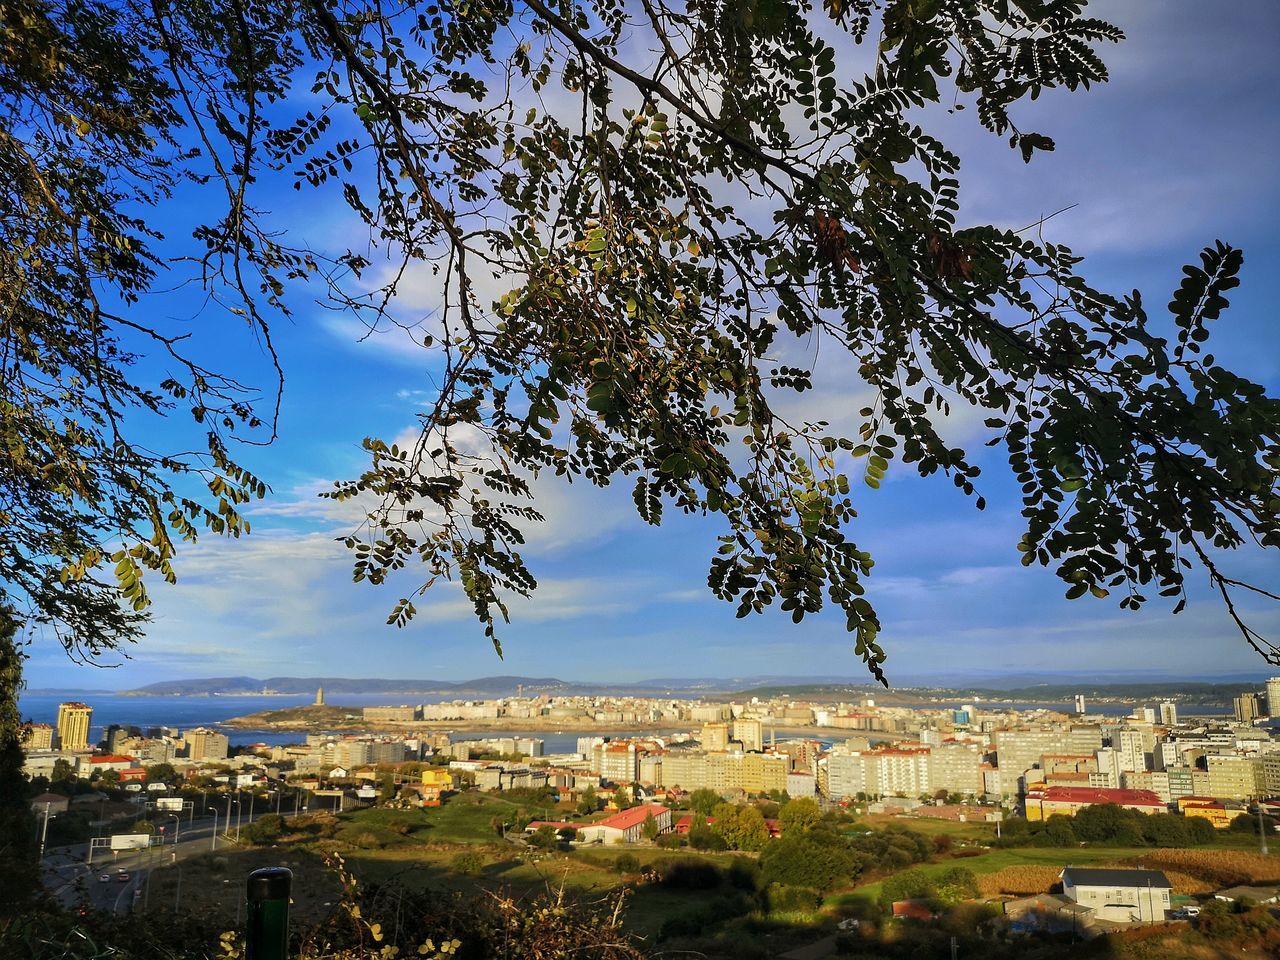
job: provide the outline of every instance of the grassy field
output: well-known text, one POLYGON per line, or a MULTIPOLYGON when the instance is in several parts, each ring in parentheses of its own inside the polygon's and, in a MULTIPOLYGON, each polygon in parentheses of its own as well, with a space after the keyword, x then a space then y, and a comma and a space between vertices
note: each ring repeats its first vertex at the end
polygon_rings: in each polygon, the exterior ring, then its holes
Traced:
MULTIPOLYGON (((366 809, 315 821, 292 836, 287 829, 279 848, 226 853, 218 864, 193 862, 184 878, 183 904, 191 897, 192 909, 218 910, 231 921, 244 876, 256 866, 283 863, 301 871, 298 921, 322 914, 336 898, 336 884, 325 873, 319 857, 326 850, 340 852, 351 872, 363 883, 397 882, 408 888, 472 894, 481 891, 505 891, 519 899, 562 890, 571 898, 597 900, 626 895, 626 927, 653 943, 664 926, 673 920, 720 938, 744 935, 758 947, 766 938, 772 947, 809 934, 841 912, 862 910, 878 901, 882 884, 876 880, 829 895, 818 910, 783 919, 752 914, 725 925, 717 921, 749 907, 732 907, 739 893, 726 885, 710 890, 683 890, 641 881, 637 874, 667 858, 695 857, 725 868, 740 854, 666 850, 645 846, 602 846, 565 852, 536 850, 502 841, 492 824, 522 809, 526 815, 555 818, 566 815, 551 805, 545 812, 494 794, 463 793, 438 808, 419 810, 366 809), (638 864, 635 873, 619 873, 616 863, 624 853, 638 864)), ((960 866, 980 875, 1023 866, 1058 869, 1066 865, 1132 862, 1156 852, 1147 847, 1083 847, 1067 848, 988 848, 974 856, 946 857, 918 868, 930 875, 960 866)), ((946 835, 961 849, 991 840, 993 825, 871 815, 860 820, 858 825, 878 829, 893 824, 927 835, 946 835)), ((168 870, 158 872, 151 903, 173 903, 175 879, 168 870)), ((1222 844, 1201 850, 1239 850, 1239 837, 1226 835, 1222 844)), ((672 943, 682 947, 694 941, 672 943)))
POLYGON ((218 916, 231 925, 243 900, 246 879, 253 870, 263 867, 286 866, 294 872, 292 915, 299 924, 306 925, 317 921, 327 914, 341 895, 341 887, 336 877, 318 854, 308 849, 232 848, 220 853, 198 856, 156 869, 150 875, 151 889, 145 900, 148 912, 158 914, 172 913, 176 900, 179 913, 195 913, 218 916))

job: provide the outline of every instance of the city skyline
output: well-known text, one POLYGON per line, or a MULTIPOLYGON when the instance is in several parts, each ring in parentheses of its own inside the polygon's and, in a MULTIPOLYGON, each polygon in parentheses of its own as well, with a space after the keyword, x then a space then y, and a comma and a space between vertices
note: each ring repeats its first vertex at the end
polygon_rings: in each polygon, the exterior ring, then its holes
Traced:
MULTIPOLYGON (((728 661, 739 674, 771 674, 782 664, 809 675, 818 665, 853 678, 860 670, 841 617, 828 612, 794 626, 777 611, 741 622, 704 584, 717 529, 703 519, 673 516, 657 531, 635 516, 629 487, 595 488, 538 481, 538 507, 546 516, 523 553, 541 584, 533 600, 512 605, 512 625, 500 628, 507 660, 497 660, 459 591, 441 584, 418 603, 419 618, 403 632, 383 624, 400 591, 350 583, 350 555, 337 540, 357 522, 349 506, 318 499, 316 493, 363 469, 363 436, 407 437, 431 387, 419 353, 399 332, 369 337, 340 317, 301 303, 297 323, 276 330, 287 379, 279 442, 245 460, 275 493, 247 511, 255 532, 234 542, 208 537, 178 556, 176 587, 154 586, 155 621, 109 674, 72 664, 50 635, 31 647, 26 676, 31 686, 133 688, 160 678, 221 673, 282 674, 303 658, 331 673, 353 665, 369 673, 459 677, 506 673, 624 680, 659 675, 719 675, 728 661)), ((1045 225, 1045 234, 1085 254, 1087 272, 1116 293, 1140 287, 1155 309, 1177 283, 1179 266, 1217 237, 1245 249, 1243 280, 1214 340, 1221 363, 1273 390, 1280 381, 1280 335, 1269 319, 1280 291, 1280 244, 1268 212, 1280 198, 1280 175, 1267 159, 1280 143, 1276 113, 1260 107, 1280 79, 1280 66, 1263 50, 1280 14, 1264 3, 1184 11, 1176 20, 1137 6, 1111 3, 1098 10, 1125 29, 1129 39, 1105 54, 1112 82, 1078 94, 1049 93, 1024 109, 1059 145, 1026 167, 1014 151, 957 118, 937 118, 964 158, 961 220, 1021 226, 1076 203, 1045 225)), ((966 671, 976 660, 1017 672, 1045 667, 1047 661, 1197 676, 1209 653, 1216 671, 1265 672, 1204 582, 1191 583, 1189 608, 1178 617, 1157 597, 1138 615, 1116 610, 1115 600, 1065 602, 1062 583, 1050 571, 1018 565, 1018 490, 999 454, 978 455, 988 510, 980 514, 944 480, 923 481, 894 465, 881 491, 858 490, 851 534, 878 562, 867 588, 881 615, 889 681, 907 683, 923 666, 966 671)), ((805 411, 848 422, 859 405, 858 388, 838 370, 803 396, 805 411)), ((1242 580, 1275 582, 1275 559, 1248 552, 1228 558, 1242 580)), ((1280 612, 1242 596, 1243 611, 1262 636, 1280 637, 1280 612)), ((945 425, 950 439, 974 442, 982 419, 961 411, 945 425)), ((331 214, 283 195, 272 199, 310 226, 331 214)), ((407 308, 427 308, 432 293, 413 285, 401 293, 407 308)), ((171 440, 177 427, 157 422, 151 439, 171 440)), ((191 305, 172 299, 173 314, 189 316, 191 305)))

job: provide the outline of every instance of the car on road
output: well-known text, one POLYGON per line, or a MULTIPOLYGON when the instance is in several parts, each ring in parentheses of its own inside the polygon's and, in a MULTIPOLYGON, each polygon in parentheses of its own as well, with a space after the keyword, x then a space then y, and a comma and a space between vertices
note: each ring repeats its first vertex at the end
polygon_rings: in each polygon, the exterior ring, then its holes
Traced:
POLYGON ((109 874, 102 874, 98 876, 98 881, 104 883, 109 882, 111 878, 109 874))
POLYGON ((1188 905, 1174 911, 1172 915, 1173 919, 1190 919, 1199 916, 1201 909, 1199 906, 1188 905))
POLYGON ((130 874, 124 871, 120 871, 115 875, 115 879, 119 882, 128 882, 130 879, 130 874))

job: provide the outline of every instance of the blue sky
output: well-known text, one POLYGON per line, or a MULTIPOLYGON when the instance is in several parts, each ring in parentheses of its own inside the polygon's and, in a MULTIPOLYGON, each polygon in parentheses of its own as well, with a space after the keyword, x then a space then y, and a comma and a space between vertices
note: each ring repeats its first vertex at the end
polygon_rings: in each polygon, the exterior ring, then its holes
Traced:
MULTIPOLYGON (((275 492, 252 512, 253 536, 233 543, 207 538, 180 557, 178 586, 155 585, 154 619, 144 640, 106 671, 70 663, 53 644, 35 644, 28 666, 29 685, 126 688, 163 678, 237 674, 463 678, 504 672, 592 680, 772 674, 864 678, 839 616, 823 614, 796 625, 779 613, 739 622, 704 586, 716 528, 707 521, 674 517, 656 531, 635 517, 627 485, 607 490, 539 484, 545 528, 535 531, 525 555, 541 585, 532 601, 515 604, 499 662, 459 594, 447 589, 427 598, 416 621, 401 631, 383 623, 397 592, 350 583, 350 556, 334 539, 353 528, 353 516, 314 495, 365 466, 359 444, 366 434, 391 439, 408 431, 430 388, 426 357, 390 336, 357 343, 357 327, 300 301, 295 319, 274 326, 287 378, 278 443, 242 457, 275 492)), ((1018 109, 1025 126, 1054 136, 1059 148, 1027 166, 999 140, 978 129, 971 112, 944 119, 938 135, 962 157, 963 221, 1019 226, 1073 203, 1075 208, 1052 221, 1049 236, 1088 256, 1083 272, 1114 292, 1138 287, 1152 306, 1163 303, 1178 281, 1180 266, 1217 238, 1245 248, 1243 283, 1215 333, 1214 352, 1235 371, 1280 391, 1280 342, 1274 304, 1280 301, 1280 164, 1280 113, 1275 106, 1280 66, 1272 48, 1280 32, 1280 7, 1268 0, 1228 4, 1102 3, 1098 12, 1124 27, 1130 39, 1105 53, 1113 81, 1086 93, 1050 95, 1018 109)), ((1175 618, 1162 603, 1129 615, 1109 601, 1066 601, 1051 571, 1018 567, 1019 503, 998 451, 981 460, 988 510, 981 515, 945 481, 922 481, 898 466, 880 491, 860 490, 855 539, 878 560, 868 590, 881 615, 890 679, 903 684, 920 675, 1097 670, 1187 675, 1267 672, 1198 580, 1187 612, 1175 618)), ((334 209, 289 191, 271 200, 305 231, 342 230, 334 209)), ((1232 559, 1239 574, 1273 586, 1280 581, 1278 558, 1249 553, 1232 559)), ((856 402, 835 385, 815 395, 833 419, 856 402)), ((1265 635, 1280 636, 1278 611, 1255 607, 1253 622, 1265 635)), ((234 348, 247 369, 261 373, 250 344, 234 348)), ((954 425, 959 440, 978 436, 964 421, 954 425)))

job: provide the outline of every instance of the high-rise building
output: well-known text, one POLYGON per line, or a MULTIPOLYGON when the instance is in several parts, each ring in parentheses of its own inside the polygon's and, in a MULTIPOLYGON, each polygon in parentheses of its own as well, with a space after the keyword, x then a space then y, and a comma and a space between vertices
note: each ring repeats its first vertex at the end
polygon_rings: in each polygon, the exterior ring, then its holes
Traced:
POLYGON ((736 718, 732 724, 732 739, 741 743, 744 750, 749 751, 759 751, 763 749, 763 725, 760 719, 754 718, 736 718))
POLYGON ((729 748, 730 725, 726 723, 707 723, 701 728, 700 741, 703 749, 707 751, 723 751, 729 748))
POLYGON ((1246 692, 1233 699, 1233 709, 1234 717, 1238 722, 1249 724, 1262 714, 1262 708, 1261 697, 1255 692, 1246 692))
POLYGON ((1164 725, 1172 726, 1177 724, 1177 709, 1176 704, 1170 701, 1164 701, 1159 706, 1159 722, 1164 725))
POLYGON ((203 727, 187 730, 184 737, 188 747, 188 757, 193 760, 219 760, 226 759, 228 755, 229 743, 227 735, 203 727))
POLYGON ((1084 695, 1078 693, 1075 697, 1075 713, 1082 715, 1086 713, 1086 703, 1084 695))
POLYGON ((1280 677, 1274 677, 1266 680, 1265 691, 1267 711, 1271 717, 1280 717, 1280 677))
POLYGON ((59 749, 63 751, 83 751, 89 749, 89 733, 92 708, 83 702, 66 702, 59 705, 57 727, 59 749))

